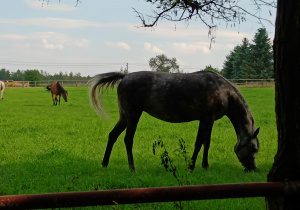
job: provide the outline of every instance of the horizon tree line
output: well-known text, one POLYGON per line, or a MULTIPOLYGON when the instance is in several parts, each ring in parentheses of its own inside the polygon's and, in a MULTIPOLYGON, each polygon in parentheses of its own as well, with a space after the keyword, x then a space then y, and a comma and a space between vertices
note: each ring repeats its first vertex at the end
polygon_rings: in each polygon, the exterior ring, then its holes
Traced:
POLYGON ((15 72, 11 72, 8 70, 4 68, 3 67, 0 71, 0 80, 5 80, 24 81, 33 81, 52 80, 86 80, 92 78, 89 76, 83 76, 79 73, 74 74, 73 72, 68 73, 64 73, 60 71, 57 75, 56 72, 54 75, 50 74, 45 71, 41 70, 40 71, 35 69, 33 70, 28 70, 30 69, 24 70, 18 70, 15 72))

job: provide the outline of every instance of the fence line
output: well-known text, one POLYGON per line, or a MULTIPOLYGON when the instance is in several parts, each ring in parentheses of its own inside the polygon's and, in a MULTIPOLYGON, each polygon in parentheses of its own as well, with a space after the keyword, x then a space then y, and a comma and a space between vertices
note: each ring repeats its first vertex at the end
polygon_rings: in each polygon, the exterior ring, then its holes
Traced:
MULTIPOLYGON (((275 85, 274 79, 230 79, 229 81, 236 85, 236 86, 245 87, 274 87, 275 85)), ((45 87, 53 82, 53 80, 33 81, 21 81, 5 80, 1 80, 5 83, 6 87, 45 87)), ((80 87, 87 86, 87 84, 88 80, 55 80, 63 84, 63 86, 68 87, 80 87)))
MULTIPOLYGON (((5 83, 6 87, 45 87, 53 82, 53 80, 32 81, 23 81, 5 80, 1 80, 5 83)), ((67 87, 74 87, 87 86, 87 84, 88 80, 55 80, 67 87)))
POLYGON ((250 197, 262 197, 289 196, 300 195, 300 182, 269 182, 265 183, 250 183, 228 184, 194 186, 172 187, 141 188, 135 189, 109 190, 98 191, 80 192, 57 193, 43 194, 22 195, 0 196, 0 209, 36 209, 55 208, 78 207, 90 206, 113 205, 127 204, 146 203, 161 202, 184 201, 198 200, 217 199, 239 198, 250 197))
POLYGON ((273 79, 230 79, 228 80, 237 86, 241 86, 252 87, 250 86, 257 87, 274 87, 275 85, 275 80, 273 79))

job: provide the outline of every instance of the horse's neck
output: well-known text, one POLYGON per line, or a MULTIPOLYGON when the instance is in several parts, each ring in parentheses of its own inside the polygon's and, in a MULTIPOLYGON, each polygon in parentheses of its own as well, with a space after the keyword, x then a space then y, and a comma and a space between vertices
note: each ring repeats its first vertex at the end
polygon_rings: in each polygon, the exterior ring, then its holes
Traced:
POLYGON ((63 94, 64 93, 64 89, 63 88, 60 84, 61 83, 57 83, 57 90, 59 94, 63 94))
POLYGON ((235 100, 231 103, 231 105, 230 110, 227 116, 228 116, 234 127, 237 135, 238 141, 242 141, 247 139, 254 132, 255 128, 253 117, 249 108, 247 104, 244 100, 239 99, 235 100))

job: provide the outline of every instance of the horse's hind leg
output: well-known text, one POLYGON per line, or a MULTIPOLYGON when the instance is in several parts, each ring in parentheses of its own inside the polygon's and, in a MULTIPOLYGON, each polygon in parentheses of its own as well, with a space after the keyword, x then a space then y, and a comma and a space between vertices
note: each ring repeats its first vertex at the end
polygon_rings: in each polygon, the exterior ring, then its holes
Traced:
POLYGON ((59 105, 60 107, 60 103, 61 95, 59 95, 59 105))
POLYGON ((202 167, 204 168, 208 168, 208 152, 210 145, 211 132, 212 130, 213 125, 213 121, 201 121, 199 125, 197 137, 195 144, 194 152, 192 158, 192 165, 191 163, 190 168, 192 171, 195 167, 196 162, 198 154, 201 149, 201 148, 204 143, 204 150, 202 163, 202 167))
POLYGON ((104 159, 103 157, 102 165, 103 167, 107 167, 113 146, 119 136, 125 129, 127 125, 127 121, 121 117, 120 118, 118 122, 113 129, 109 134, 109 136, 107 146, 105 152, 104 159))
POLYGON ((52 94, 53 106, 55 105, 55 97, 53 93, 52 94))
POLYGON ((128 158, 129 167, 131 170, 135 170, 133 156, 132 152, 133 142, 134 135, 136 130, 139 119, 140 116, 136 118, 138 119, 134 119, 128 120, 128 123, 126 133, 124 140, 126 147, 127 154, 128 158))

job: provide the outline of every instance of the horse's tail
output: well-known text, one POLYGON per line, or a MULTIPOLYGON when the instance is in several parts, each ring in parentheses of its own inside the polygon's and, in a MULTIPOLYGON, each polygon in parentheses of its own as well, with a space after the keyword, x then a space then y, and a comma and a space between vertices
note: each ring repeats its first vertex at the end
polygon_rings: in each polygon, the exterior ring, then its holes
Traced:
POLYGON ((106 90, 109 86, 113 88, 120 80, 124 78, 125 74, 124 74, 120 72, 112 72, 110 73, 106 73, 97 75, 92 79, 88 82, 88 83, 90 87, 90 101, 96 111, 105 118, 106 118, 107 120, 108 116, 103 107, 102 100, 102 95, 105 87, 106 90))

